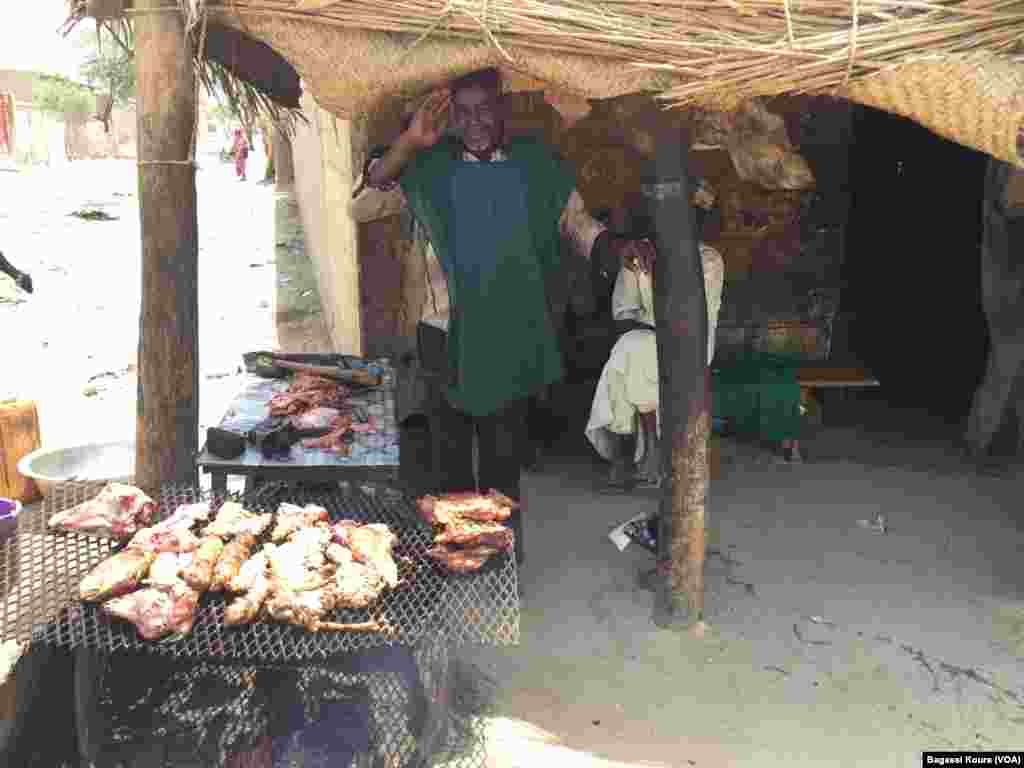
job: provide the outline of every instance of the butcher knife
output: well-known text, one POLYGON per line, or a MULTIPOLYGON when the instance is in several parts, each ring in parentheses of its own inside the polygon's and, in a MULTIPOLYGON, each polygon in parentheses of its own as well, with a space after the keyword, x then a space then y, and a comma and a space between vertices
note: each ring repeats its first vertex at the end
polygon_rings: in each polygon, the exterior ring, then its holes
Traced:
POLYGON ((283 369, 331 378, 345 384, 367 387, 374 387, 380 385, 381 378, 364 369, 348 369, 335 366, 316 365, 292 362, 278 358, 272 358, 272 364, 283 369))

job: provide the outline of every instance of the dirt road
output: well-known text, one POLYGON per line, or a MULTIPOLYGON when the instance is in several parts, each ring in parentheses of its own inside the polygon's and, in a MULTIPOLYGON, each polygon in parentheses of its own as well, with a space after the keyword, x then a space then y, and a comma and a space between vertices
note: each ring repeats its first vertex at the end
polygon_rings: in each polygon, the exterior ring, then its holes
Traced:
MULTIPOLYGON (((55 446, 134 437, 140 277, 139 220, 135 162, 128 160, 77 161, 58 169, 42 169, 0 174, 0 248, 15 266, 33 276, 35 294, 20 293, 6 276, 0 276, 0 327, 4 337, 0 398, 17 396, 38 401, 44 444, 55 446), (101 211, 111 220, 86 220, 70 215, 79 210, 101 211)), ((275 268, 275 205, 278 197, 273 186, 255 183, 264 161, 259 151, 250 160, 250 182, 235 181, 232 168, 214 156, 201 157, 198 175, 201 425, 216 424, 237 385, 236 375, 244 350, 276 345, 275 302, 280 277, 275 268)))

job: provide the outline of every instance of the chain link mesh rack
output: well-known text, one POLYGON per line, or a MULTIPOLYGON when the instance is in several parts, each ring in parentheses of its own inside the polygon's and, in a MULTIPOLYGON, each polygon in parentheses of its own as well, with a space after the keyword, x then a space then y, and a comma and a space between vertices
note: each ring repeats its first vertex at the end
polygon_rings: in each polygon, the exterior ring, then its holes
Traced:
POLYGON ((401 583, 366 610, 341 609, 324 618, 338 622, 386 621, 393 633, 309 632, 294 626, 264 623, 229 628, 223 624, 224 599, 217 595, 203 595, 190 636, 171 642, 142 640, 130 624, 108 617, 95 605, 78 601, 78 586, 84 575, 118 548, 111 540, 47 530, 49 516, 93 497, 104 483, 72 482, 59 484, 41 505, 21 513, 17 535, 0 544, 0 640, 64 647, 100 660, 95 690, 108 719, 107 750, 147 734, 170 743, 184 740, 193 760, 205 749, 202 765, 231 765, 229 756, 276 731, 275 750, 286 732, 304 758, 276 758, 275 766, 319 765, 317 753, 324 765, 378 765, 397 768, 443 764, 468 768, 483 765, 482 714, 487 683, 476 671, 459 664, 452 651, 464 645, 513 645, 519 642, 519 612, 516 568, 512 554, 499 556, 474 575, 449 575, 425 556, 433 538, 408 497, 384 486, 342 484, 308 487, 271 484, 243 496, 217 497, 190 487, 165 487, 157 500, 161 519, 186 502, 234 498, 254 512, 274 511, 281 502, 320 504, 332 518, 387 523, 399 538, 394 548, 401 583), (333 706, 364 715, 367 746, 349 763, 336 753, 303 751, 298 737, 333 706))

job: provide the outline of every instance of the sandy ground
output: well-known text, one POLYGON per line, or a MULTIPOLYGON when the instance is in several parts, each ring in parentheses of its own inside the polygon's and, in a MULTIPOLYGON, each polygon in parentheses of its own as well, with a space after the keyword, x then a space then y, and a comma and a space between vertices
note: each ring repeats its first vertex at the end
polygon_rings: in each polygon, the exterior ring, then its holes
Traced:
MULTIPOLYGON (((595 491, 602 468, 586 453, 580 427, 538 473, 525 477, 527 524, 521 647, 472 654, 502 685, 498 713, 491 725, 489 768, 688 766, 918 766, 922 749, 1024 749, 1024 511, 1020 464, 997 476, 980 475, 960 461, 950 430, 925 414, 898 411, 866 398, 826 411, 830 425, 807 444, 810 461, 802 466, 778 464, 749 447, 729 442, 708 503, 707 621, 703 632, 680 634, 657 629, 650 620, 652 596, 636 586, 636 576, 653 561, 635 545, 620 554, 606 537, 612 526, 657 504, 653 493, 609 497, 595 491), (857 523, 883 513, 889 532, 867 531, 857 523)), ((46 444, 130 437, 134 429, 134 364, 138 317, 138 224, 132 164, 76 163, 63 173, 0 174, 1 249, 36 281, 36 294, 19 304, 2 301, 14 294, 0 277, 0 320, 6 336, 3 388, 39 401, 46 444), (87 203, 120 217, 117 222, 81 222, 66 215, 87 203)), ((234 182, 229 168, 209 157, 199 175, 201 422, 215 424, 234 391, 241 353, 264 345, 326 350, 313 281, 289 197, 269 187, 234 182)))
MULTIPOLYGON (((5 345, 0 397, 18 396, 38 402, 43 443, 47 447, 134 438, 139 299, 139 220, 134 161, 78 161, 58 170, 37 169, 0 176, 0 248, 14 265, 32 276, 36 290, 31 297, 19 292, 5 276, 0 276, 0 327, 4 328, 5 345), (85 221, 68 215, 82 209, 102 210, 116 221, 85 221)), ((295 254, 302 254, 301 232, 287 224, 288 197, 252 180, 261 178, 264 160, 259 149, 250 158, 248 183, 235 181, 232 168, 213 155, 201 156, 197 178, 199 231, 200 401, 201 430, 218 422, 237 387, 242 352, 275 347, 294 336, 291 324, 276 328, 277 304, 298 302, 292 284, 295 254)), ((299 290, 315 293, 305 269, 299 290)))

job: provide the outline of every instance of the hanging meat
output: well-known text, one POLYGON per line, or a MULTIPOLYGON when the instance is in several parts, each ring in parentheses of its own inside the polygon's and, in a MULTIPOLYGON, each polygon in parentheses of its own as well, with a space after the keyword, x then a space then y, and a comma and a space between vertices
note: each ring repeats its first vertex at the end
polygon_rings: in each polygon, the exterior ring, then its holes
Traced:
POLYGON ((148 525, 156 510, 156 503, 142 491, 134 487, 118 483, 110 483, 94 498, 51 516, 48 522, 50 528, 121 540, 130 538, 141 528, 148 525))
POLYGON ((150 587, 107 601, 101 608, 110 615, 131 622, 143 639, 154 640, 173 633, 186 635, 191 631, 200 594, 179 580, 173 585, 150 587))
POLYGON ((138 549, 126 549, 117 553, 98 564, 80 583, 79 592, 80 600, 96 602, 127 593, 136 588, 145 577, 156 555, 154 553, 138 549))
POLYGON ((256 537, 260 536, 272 522, 274 516, 270 513, 260 515, 251 513, 236 502, 228 501, 222 504, 214 520, 204 531, 204 535, 225 538, 246 534, 256 537))
POLYGON ((183 570, 182 577, 189 586, 201 592, 209 590, 217 563, 225 547, 223 540, 216 536, 208 536, 203 538, 198 548, 193 555, 191 563, 183 570))

